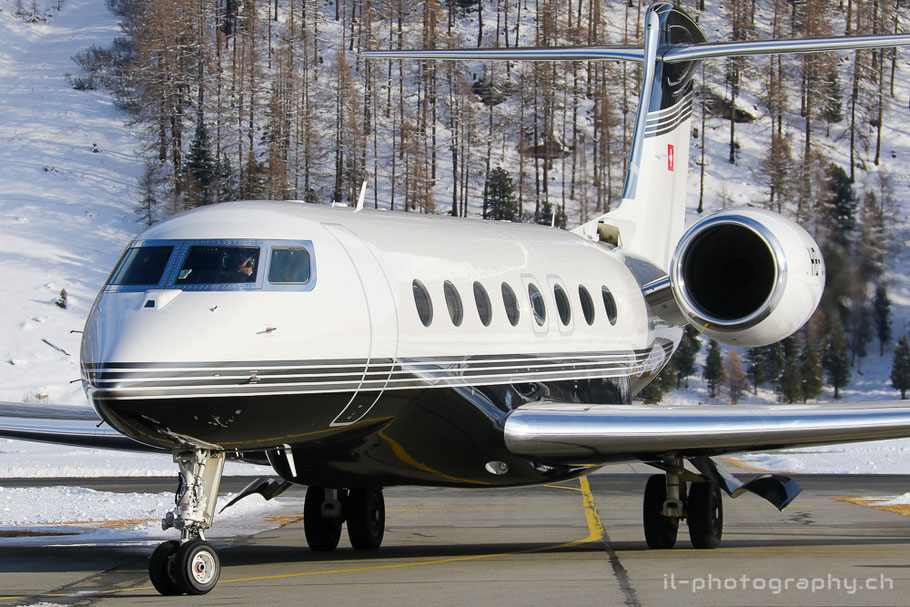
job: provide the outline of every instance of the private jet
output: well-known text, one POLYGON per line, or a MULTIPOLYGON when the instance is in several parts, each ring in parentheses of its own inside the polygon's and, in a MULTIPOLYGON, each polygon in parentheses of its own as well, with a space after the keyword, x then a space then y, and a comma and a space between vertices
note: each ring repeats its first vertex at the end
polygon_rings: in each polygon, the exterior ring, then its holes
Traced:
POLYGON ((763 475, 744 483, 715 465, 711 457, 737 452, 910 436, 910 407, 897 403, 665 406, 636 405, 632 399, 668 363, 687 325, 726 345, 749 347, 773 343, 797 331, 814 312, 824 289, 825 269, 819 246, 802 227, 780 215, 756 208, 725 209, 684 228, 694 74, 701 61, 717 57, 857 49, 910 44, 909 35, 710 43, 687 14, 667 2, 648 8, 642 47, 528 48, 369 52, 369 59, 494 60, 621 60, 641 63, 643 79, 621 204, 616 209, 570 231, 529 224, 374 211, 362 208, 335 208, 292 201, 241 201, 193 209, 150 227, 129 244, 91 308, 81 344, 81 377, 93 414, 12 402, 3 408, 0 437, 115 449, 169 451, 179 471, 175 508, 162 516, 163 529, 175 529, 181 539, 164 542, 150 556, 149 577, 161 595, 209 593, 221 576, 218 554, 204 537, 212 524, 224 461, 228 457, 269 467, 275 474, 255 481, 237 497, 258 493, 269 499, 293 484, 306 485, 304 523, 307 542, 315 552, 336 549, 344 526, 355 550, 377 550, 386 529, 383 487, 402 485, 492 488, 564 481, 616 462, 643 462, 657 469, 644 488, 643 525, 648 547, 672 549, 684 520, 694 547, 716 548, 724 530, 722 492, 734 497, 751 490, 782 510, 800 491, 795 482, 780 475, 763 475))

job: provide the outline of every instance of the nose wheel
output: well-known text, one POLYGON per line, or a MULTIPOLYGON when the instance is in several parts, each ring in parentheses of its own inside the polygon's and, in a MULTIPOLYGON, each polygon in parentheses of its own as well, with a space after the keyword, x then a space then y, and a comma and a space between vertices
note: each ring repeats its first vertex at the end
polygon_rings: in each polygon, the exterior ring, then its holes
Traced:
POLYGON ((224 462, 224 453, 200 449, 175 450, 174 459, 180 470, 175 498, 175 508, 166 514, 162 522, 162 529, 176 528, 181 534, 181 541, 173 540, 160 544, 151 555, 149 563, 149 577, 155 589, 162 595, 170 596, 183 594, 196 595, 206 594, 216 585, 220 577, 221 567, 217 552, 204 538, 204 530, 211 526, 224 462))
POLYGON ((151 556, 149 567, 149 575, 153 585, 160 594, 170 596, 183 594, 194 595, 206 594, 215 586, 220 576, 221 569, 219 559, 215 550, 208 542, 200 540, 192 540, 187 542, 167 541, 158 546, 151 556))

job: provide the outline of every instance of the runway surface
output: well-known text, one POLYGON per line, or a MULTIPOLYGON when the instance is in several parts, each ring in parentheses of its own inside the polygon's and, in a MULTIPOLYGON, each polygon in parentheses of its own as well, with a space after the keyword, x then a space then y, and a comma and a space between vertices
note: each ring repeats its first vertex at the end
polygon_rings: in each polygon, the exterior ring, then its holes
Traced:
MULTIPOLYGON (((153 544, 116 541, 87 545, 56 544, 51 536, 43 544, 0 543, 0 605, 64 604, 321 605, 329 604, 410 605, 693 605, 906 605, 910 590, 910 517, 832 499, 852 495, 897 495, 910 490, 910 476, 797 476, 805 491, 782 513, 754 495, 725 500, 724 544, 717 550, 692 550, 683 524, 677 549, 652 552, 644 545, 640 506, 646 475, 598 473, 585 480, 532 488, 487 491, 405 487, 386 489, 387 529, 383 548, 375 553, 354 553, 344 536, 340 548, 332 554, 314 554, 306 548, 299 508, 284 527, 233 541, 215 540, 224 567, 220 583, 208 596, 179 598, 158 596, 148 582, 146 567, 153 544)), ((174 479, 137 478, 133 479, 53 479, 0 481, 1 486, 42 486, 68 483, 110 491, 171 491, 174 479)), ((224 491, 237 490, 246 479, 225 479, 224 491)))

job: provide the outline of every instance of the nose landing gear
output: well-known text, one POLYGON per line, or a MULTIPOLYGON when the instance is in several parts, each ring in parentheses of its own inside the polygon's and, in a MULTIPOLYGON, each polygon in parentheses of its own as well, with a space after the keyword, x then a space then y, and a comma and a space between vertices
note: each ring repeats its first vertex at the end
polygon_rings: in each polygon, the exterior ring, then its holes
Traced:
POLYGON ((181 541, 172 540, 160 544, 151 556, 149 564, 149 577, 156 590, 163 595, 176 595, 183 594, 198 595, 208 593, 216 584, 220 576, 220 562, 215 549, 204 539, 204 530, 211 526, 224 463, 224 452, 197 449, 175 452, 174 459, 180 470, 174 510, 168 512, 162 521, 163 530, 173 527, 181 531, 181 541))

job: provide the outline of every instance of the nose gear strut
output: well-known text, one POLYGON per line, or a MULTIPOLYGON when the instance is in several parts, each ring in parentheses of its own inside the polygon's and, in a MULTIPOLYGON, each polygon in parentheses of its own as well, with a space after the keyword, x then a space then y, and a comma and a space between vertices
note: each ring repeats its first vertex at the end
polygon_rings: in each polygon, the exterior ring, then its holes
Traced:
POLYGON ((176 449, 173 456, 179 468, 178 485, 175 497, 175 507, 162 518, 162 529, 176 528, 181 532, 181 541, 170 540, 158 546, 151 556, 149 567, 149 575, 153 585, 162 595, 205 594, 215 586, 220 576, 220 562, 214 548, 205 540, 204 531, 211 527, 225 459, 224 452, 205 449, 176 449))

